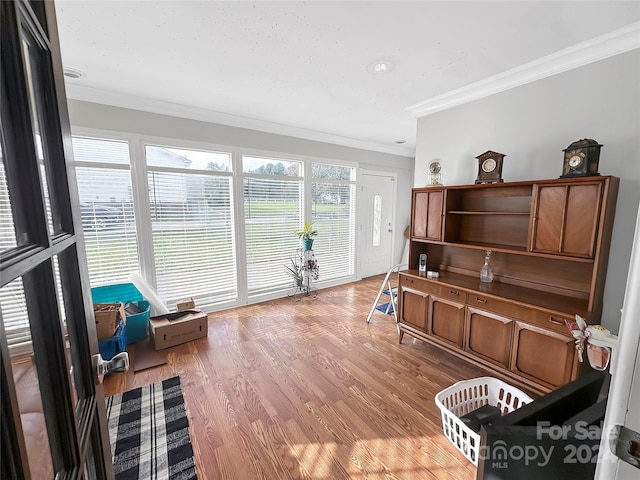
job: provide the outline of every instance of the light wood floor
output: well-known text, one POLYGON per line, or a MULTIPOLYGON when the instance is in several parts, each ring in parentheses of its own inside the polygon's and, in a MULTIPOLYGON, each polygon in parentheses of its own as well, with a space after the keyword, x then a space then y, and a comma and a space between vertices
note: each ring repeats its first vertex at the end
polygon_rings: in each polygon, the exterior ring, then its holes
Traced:
POLYGON ((105 393, 109 395, 176 375, 181 376, 199 478, 203 480, 226 479, 311 479, 322 480, 357 479, 475 479, 475 468, 443 436, 439 412, 434 403, 435 394, 459 380, 487 374, 435 348, 406 336, 399 346, 394 317, 376 312, 369 326, 364 322, 383 278, 379 276, 359 282, 323 290, 314 298, 308 297, 298 302, 287 298, 210 314, 209 337, 168 349, 168 364, 139 372, 110 376, 105 383, 105 393))

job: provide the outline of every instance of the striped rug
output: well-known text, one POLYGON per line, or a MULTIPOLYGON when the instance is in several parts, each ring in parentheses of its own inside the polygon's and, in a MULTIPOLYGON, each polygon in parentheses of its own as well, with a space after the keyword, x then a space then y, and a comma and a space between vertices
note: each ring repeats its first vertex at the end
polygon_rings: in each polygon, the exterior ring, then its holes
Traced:
POLYGON ((174 377, 169 379, 106 398, 106 404, 112 455, 116 480, 156 480, 173 479, 188 480, 197 478, 189 429, 179 377, 174 377))

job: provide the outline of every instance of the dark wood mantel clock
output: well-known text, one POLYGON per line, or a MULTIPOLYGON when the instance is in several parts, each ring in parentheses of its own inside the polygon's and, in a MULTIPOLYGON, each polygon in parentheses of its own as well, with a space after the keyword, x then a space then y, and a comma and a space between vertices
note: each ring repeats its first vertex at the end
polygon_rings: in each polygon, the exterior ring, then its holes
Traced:
POLYGON ((598 168, 601 145, 596 141, 592 139, 583 139, 572 143, 564 150, 563 168, 561 178, 576 177, 595 176, 599 175, 598 168))
POLYGON ((506 155, 492 151, 488 151, 476 157, 478 160, 478 174, 474 184, 497 183, 502 183, 503 181, 501 172, 502 172, 503 159, 506 155))

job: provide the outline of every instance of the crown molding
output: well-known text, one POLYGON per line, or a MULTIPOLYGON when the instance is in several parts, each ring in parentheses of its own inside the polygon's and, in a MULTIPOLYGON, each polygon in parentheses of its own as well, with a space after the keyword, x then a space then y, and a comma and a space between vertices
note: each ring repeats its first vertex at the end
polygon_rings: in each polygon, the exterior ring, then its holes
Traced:
POLYGON ((189 119, 286 136, 360 149, 409 157, 415 157, 415 149, 408 147, 385 145, 297 127, 286 125, 194 107, 101 89, 76 84, 67 80, 65 85, 67 98, 94 103, 189 119))
POLYGON ((425 116, 486 97, 570 70, 632 50, 640 48, 640 22, 636 22, 625 27, 576 45, 567 48, 488 78, 431 98, 408 107, 405 110, 417 118, 425 116))

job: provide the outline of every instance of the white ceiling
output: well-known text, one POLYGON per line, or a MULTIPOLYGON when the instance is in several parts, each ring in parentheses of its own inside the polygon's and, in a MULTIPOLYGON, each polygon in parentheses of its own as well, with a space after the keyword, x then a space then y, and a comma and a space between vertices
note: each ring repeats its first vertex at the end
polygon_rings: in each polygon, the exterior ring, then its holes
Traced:
POLYGON ((538 65, 543 57, 555 58, 555 72, 570 68, 571 62, 556 53, 591 48, 595 38, 624 30, 639 38, 640 2, 584 1, 557 2, 547 1, 438 1, 279 1, 82 1, 56 0, 63 65, 85 72, 84 78, 66 81, 68 97, 165 113, 412 156, 415 146, 416 117, 406 109, 421 103, 412 113, 447 108, 450 92, 505 77, 505 72, 521 72, 524 64, 538 65), (389 60, 395 67, 390 73, 374 75, 366 67, 377 60, 389 60), (405 139, 404 146, 393 143, 405 139))

